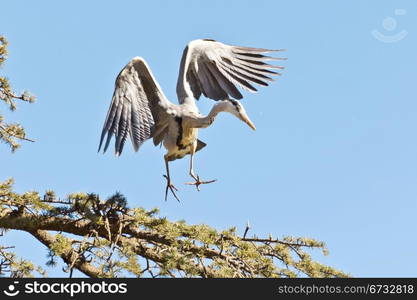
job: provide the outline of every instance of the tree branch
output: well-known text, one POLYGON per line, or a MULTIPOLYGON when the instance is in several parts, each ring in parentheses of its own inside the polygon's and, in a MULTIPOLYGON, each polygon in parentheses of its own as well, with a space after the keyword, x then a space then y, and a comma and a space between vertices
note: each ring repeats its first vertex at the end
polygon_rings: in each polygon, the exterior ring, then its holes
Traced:
MULTIPOLYGON (((70 247, 60 253, 60 257, 64 260, 67 265, 72 265, 86 275, 95 278, 102 277, 103 275, 101 271, 89 263, 73 249, 70 247)), ((44 230, 30 230, 25 230, 34 236, 38 240, 43 244, 50 249, 53 244, 56 243, 56 238, 44 230)))
POLYGON ((315 248, 324 249, 324 244, 313 239, 285 237, 281 240, 277 239, 249 238, 236 235, 234 228, 220 233, 205 225, 188 225, 182 222, 170 222, 163 218, 154 217, 155 211, 146 211, 142 209, 128 209, 125 205, 125 200, 119 193, 103 202, 94 194, 76 194, 68 196, 68 201, 55 201, 52 191, 48 201, 44 201, 36 194, 17 195, 9 191, 12 183, 4 184, 4 196, 0 198, 0 227, 29 232, 44 244, 56 255, 61 257, 71 270, 75 268, 91 277, 112 277, 121 269, 140 276, 144 273, 135 257, 139 256, 147 261, 146 272, 155 277, 164 276, 174 277, 178 275, 205 277, 209 278, 220 277, 296 277, 295 270, 308 275, 337 277, 346 275, 338 271, 313 261, 302 249, 307 248, 315 248), (67 238, 62 233, 84 237, 83 241, 67 238), (275 265, 274 258, 281 262, 286 267, 282 269, 275 265), (116 261, 111 260, 114 250, 119 253, 116 261), (55 235, 50 234, 51 230, 59 233, 55 235), (157 274, 152 273, 154 269, 159 270, 157 274), (60 246, 54 244, 64 241, 60 246), (149 261, 155 263, 151 268, 149 261))

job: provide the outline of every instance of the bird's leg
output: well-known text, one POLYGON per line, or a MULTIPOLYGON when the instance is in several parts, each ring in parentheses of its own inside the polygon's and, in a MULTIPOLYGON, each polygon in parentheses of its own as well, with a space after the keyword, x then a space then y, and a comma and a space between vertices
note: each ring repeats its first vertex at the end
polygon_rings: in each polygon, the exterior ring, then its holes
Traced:
POLYGON ((194 174, 193 165, 194 155, 195 151, 191 151, 190 156, 190 166, 189 175, 196 181, 194 182, 188 182, 185 184, 191 185, 195 185, 198 191, 200 191, 199 186, 202 184, 206 184, 215 182, 216 180, 205 181, 201 181, 199 176, 194 174))
POLYGON ((194 155, 194 151, 192 151, 190 155, 190 165, 189 174, 194 180, 198 181, 199 179, 195 174, 193 168, 194 155))
POLYGON ((178 190, 171 182, 169 170, 168 160, 166 156, 164 156, 165 163, 167 175, 163 175, 167 180, 167 184, 165 192, 165 201, 167 201, 168 190, 170 190, 177 201, 180 202, 180 201, 175 192, 175 191, 179 191, 178 190))

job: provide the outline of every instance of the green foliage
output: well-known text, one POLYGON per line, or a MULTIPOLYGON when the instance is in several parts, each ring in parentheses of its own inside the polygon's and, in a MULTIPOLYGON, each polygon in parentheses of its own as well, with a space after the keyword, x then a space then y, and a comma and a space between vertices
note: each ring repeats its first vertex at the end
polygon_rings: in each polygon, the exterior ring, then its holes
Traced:
POLYGON ((68 249, 68 248, 72 247, 71 242, 71 241, 61 234, 56 234, 55 236, 55 240, 49 247, 53 254, 59 256, 66 252, 68 249))
MULTIPOLYGON (((24 128, 20 124, 16 123, 6 123, 0 111, 0 141, 5 143, 10 146, 12 152, 16 151, 20 146, 19 140, 33 141, 27 138, 24 128)), ((14 93, 7 78, 3 76, 0 76, 0 100, 4 102, 12 112, 16 109, 16 101, 18 100, 31 103, 35 101, 35 97, 30 94, 29 92, 25 91, 20 95, 14 93)), ((0 36, 0 68, 4 62, 7 58, 7 41, 4 36, 0 36)))
POLYGON ((0 277, 4 277, 6 276, 14 278, 31 277, 35 275, 39 277, 40 276, 46 276, 46 272, 40 267, 35 265, 31 262, 17 257, 15 253, 12 252, 13 247, 0 247, 0 277))
POLYGON ((76 268, 93 277, 141 276, 164 277, 295 277, 299 276, 322 277, 340 277, 348 275, 313 260, 308 250, 319 249, 326 255, 327 251, 323 242, 308 238, 284 237, 280 239, 271 236, 267 238, 249 237, 239 235, 235 227, 220 231, 204 224, 190 225, 183 221, 173 222, 164 217, 159 217, 157 209, 148 211, 142 208, 128 208, 126 200, 119 192, 103 201, 97 194, 71 194, 63 200, 57 199, 53 191, 48 191, 42 199, 35 191, 19 194, 12 192, 12 180, 0 184, 0 224, 3 228, 23 230, 30 233, 49 248, 49 265, 54 265, 57 257, 62 257, 69 271, 76 268), (50 234, 56 230, 58 234, 50 234))
POLYGON ((7 53, 8 55, 7 48, 8 42, 4 36, 0 36, 0 67, 1 67, 3 63, 7 58, 7 53))

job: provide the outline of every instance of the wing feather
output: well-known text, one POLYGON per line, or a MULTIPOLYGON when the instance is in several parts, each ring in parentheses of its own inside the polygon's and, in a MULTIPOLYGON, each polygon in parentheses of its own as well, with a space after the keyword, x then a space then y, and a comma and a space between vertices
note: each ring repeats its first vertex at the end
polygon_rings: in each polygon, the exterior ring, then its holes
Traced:
POLYGON ((233 83, 237 84, 238 85, 242 88, 251 92, 257 92, 257 89, 251 85, 248 81, 240 77, 235 73, 237 72, 232 72, 230 69, 222 68, 223 71, 227 73, 230 77, 233 83))
POLYGON ((240 100, 243 96, 236 87, 253 92, 258 90, 251 84, 257 84, 263 86, 268 86, 268 83, 274 80, 270 77, 281 74, 270 69, 283 69, 283 67, 267 63, 267 61, 280 60, 285 59, 276 57, 264 55, 264 53, 269 53, 283 50, 275 50, 227 45, 213 40, 196 40, 189 43, 185 49, 181 61, 180 70, 177 85, 177 94, 180 103, 184 103, 188 98, 198 99, 202 93, 207 97, 216 100, 223 100, 231 97, 240 100))
POLYGON ((221 69, 217 67, 212 63, 211 62, 208 66, 210 70, 218 80, 220 86, 223 93, 223 97, 220 99, 224 99, 229 95, 236 99, 240 99, 243 97, 242 95, 236 87, 231 81, 230 76, 228 79, 228 76, 224 74, 221 69))
POLYGON ((226 67, 228 67, 239 72, 244 74, 248 76, 254 77, 255 79, 262 80, 273 81, 272 77, 267 76, 262 72, 257 72, 249 67, 243 65, 235 62, 233 62, 227 59, 222 58, 222 61, 220 61, 220 64, 226 67))
MULTIPOLYGON (((155 80, 146 62, 141 57, 135 57, 124 67, 117 77, 115 84, 115 89, 110 106, 103 128, 98 151, 100 151, 105 137, 106 139, 103 149, 104 153, 107 149, 113 136, 115 136, 115 152, 117 156, 122 153, 125 142, 129 136, 132 142, 135 151, 137 151, 144 142, 153 136, 154 127, 164 128, 170 114, 175 114, 175 106, 170 102, 166 98, 158 84, 155 80)), ((161 131, 157 134, 161 135, 161 131)))
POLYGON ((244 80, 253 82, 259 84, 259 85, 268 86, 268 85, 264 80, 274 81, 273 80, 273 79, 262 74, 258 74, 258 73, 247 70, 244 68, 231 64, 225 64, 221 62, 220 64, 225 68, 230 70, 231 71, 237 76, 244 80))

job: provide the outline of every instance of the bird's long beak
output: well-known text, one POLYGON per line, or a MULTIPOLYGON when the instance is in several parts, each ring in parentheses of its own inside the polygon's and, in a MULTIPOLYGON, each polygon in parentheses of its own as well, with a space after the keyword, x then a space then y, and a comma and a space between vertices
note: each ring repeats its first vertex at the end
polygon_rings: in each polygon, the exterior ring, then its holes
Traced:
POLYGON ((256 130, 256 127, 255 126, 249 118, 246 113, 240 113, 240 117, 242 121, 246 123, 251 129, 256 130))

